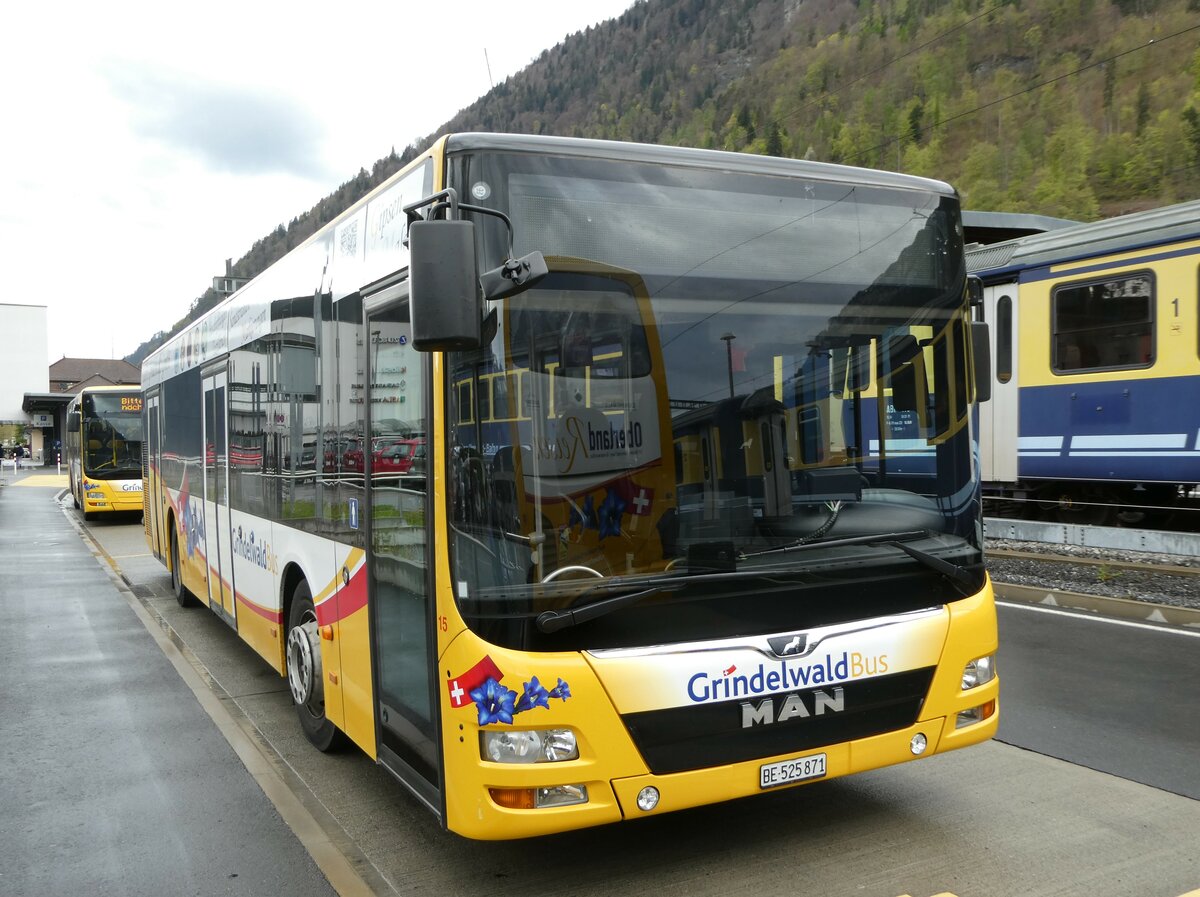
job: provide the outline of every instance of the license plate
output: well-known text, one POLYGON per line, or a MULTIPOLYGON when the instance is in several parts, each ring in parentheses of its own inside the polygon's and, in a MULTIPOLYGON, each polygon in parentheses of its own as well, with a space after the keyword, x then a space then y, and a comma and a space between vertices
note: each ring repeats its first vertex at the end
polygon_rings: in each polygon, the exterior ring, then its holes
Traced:
POLYGON ((760 787, 764 789, 810 779, 820 778, 826 775, 826 754, 822 753, 764 765, 760 767, 760 787))

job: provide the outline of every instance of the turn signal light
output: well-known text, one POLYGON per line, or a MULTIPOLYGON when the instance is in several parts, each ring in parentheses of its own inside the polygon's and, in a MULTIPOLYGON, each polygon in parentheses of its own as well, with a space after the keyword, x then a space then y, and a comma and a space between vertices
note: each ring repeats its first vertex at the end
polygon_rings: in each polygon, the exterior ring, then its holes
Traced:
POLYGON ((491 788, 489 793, 493 801, 499 806, 511 809, 535 809, 535 789, 507 789, 491 788))

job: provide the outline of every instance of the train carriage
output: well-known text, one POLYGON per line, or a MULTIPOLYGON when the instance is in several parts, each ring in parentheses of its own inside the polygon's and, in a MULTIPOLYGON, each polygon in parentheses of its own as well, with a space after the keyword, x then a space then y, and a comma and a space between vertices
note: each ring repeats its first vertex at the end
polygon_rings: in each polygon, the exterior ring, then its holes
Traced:
POLYGON ((994 379, 992 403, 980 407, 981 457, 985 488, 995 501, 993 512, 1009 516, 1046 515, 1068 523, 1140 523, 1152 509, 1170 508, 1200 480, 1200 370, 1197 285, 1200 278, 1200 200, 1021 238, 968 251, 968 270, 984 281, 984 314, 992 324, 994 379))

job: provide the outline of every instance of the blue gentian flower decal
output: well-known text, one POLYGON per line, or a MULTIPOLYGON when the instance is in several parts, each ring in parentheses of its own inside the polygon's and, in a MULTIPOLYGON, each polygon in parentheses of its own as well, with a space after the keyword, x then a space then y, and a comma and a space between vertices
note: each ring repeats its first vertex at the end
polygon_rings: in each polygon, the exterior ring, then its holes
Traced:
POLYGON ((599 534, 602 539, 608 536, 619 536, 621 531, 621 521, 625 508, 625 503, 615 490, 609 489, 606 494, 605 499, 597 510, 598 526, 599 534))
POLYGON ((541 684, 535 675, 530 682, 524 683, 524 691, 516 703, 514 712, 518 713, 538 707, 549 709, 549 700, 550 694, 541 684))
POLYGON ((513 723, 514 703, 517 696, 515 692, 502 685, 490 676, 481 686, 468 692, 477 705, 480 726, 496 722, 513 723))
POLYGON ((491 663, 490 658, 485 658, 487 665, 491 666, 492 674, 485 677, 480 685, 465 691, 458 690, 459 680, 453 679, 447 682, 452 702, 456 706, 466 706, 466 696, 473 701, 478 712, 478 721, 480 726, 498 723, 511 724, 515 715, 538 707, 549 710, 551 699, 566 700, 572 697, 567 683, 559 677, 556 687, 548 690, 535 675, 527 682, 523 682, 523 690, 519 698, 516 692, 501 684, 502 673, 491 663))
POLYGON ((578 524, 583 530, 596 528, 594 504, 593 496, 589 495, 585 498, 583 507, 581 509, 572 501, 568 522, 568 527, 572 529, 578 524))

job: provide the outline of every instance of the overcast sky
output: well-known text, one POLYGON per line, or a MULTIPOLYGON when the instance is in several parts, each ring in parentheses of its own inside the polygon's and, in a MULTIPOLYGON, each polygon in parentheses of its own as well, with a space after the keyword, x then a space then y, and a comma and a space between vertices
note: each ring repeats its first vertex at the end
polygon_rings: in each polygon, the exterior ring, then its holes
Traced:
POLYGON ((480 96, 495 82, 522 69, 540 53, 576 31, 621 14, 634 0, 539 0, 414 2, 410 0, 340 0, 323 4, 216 0, 197 4, 61 2, 5 3, 3 52, 0 60, 0 258, 4 272, 3 302, 48 306, 49 361, 64 357, 124 357, 157 331, 170 328, 223 269, 226 258, 240 259, 255 240, 294 217, 381 157, 429 134, 480 96))

